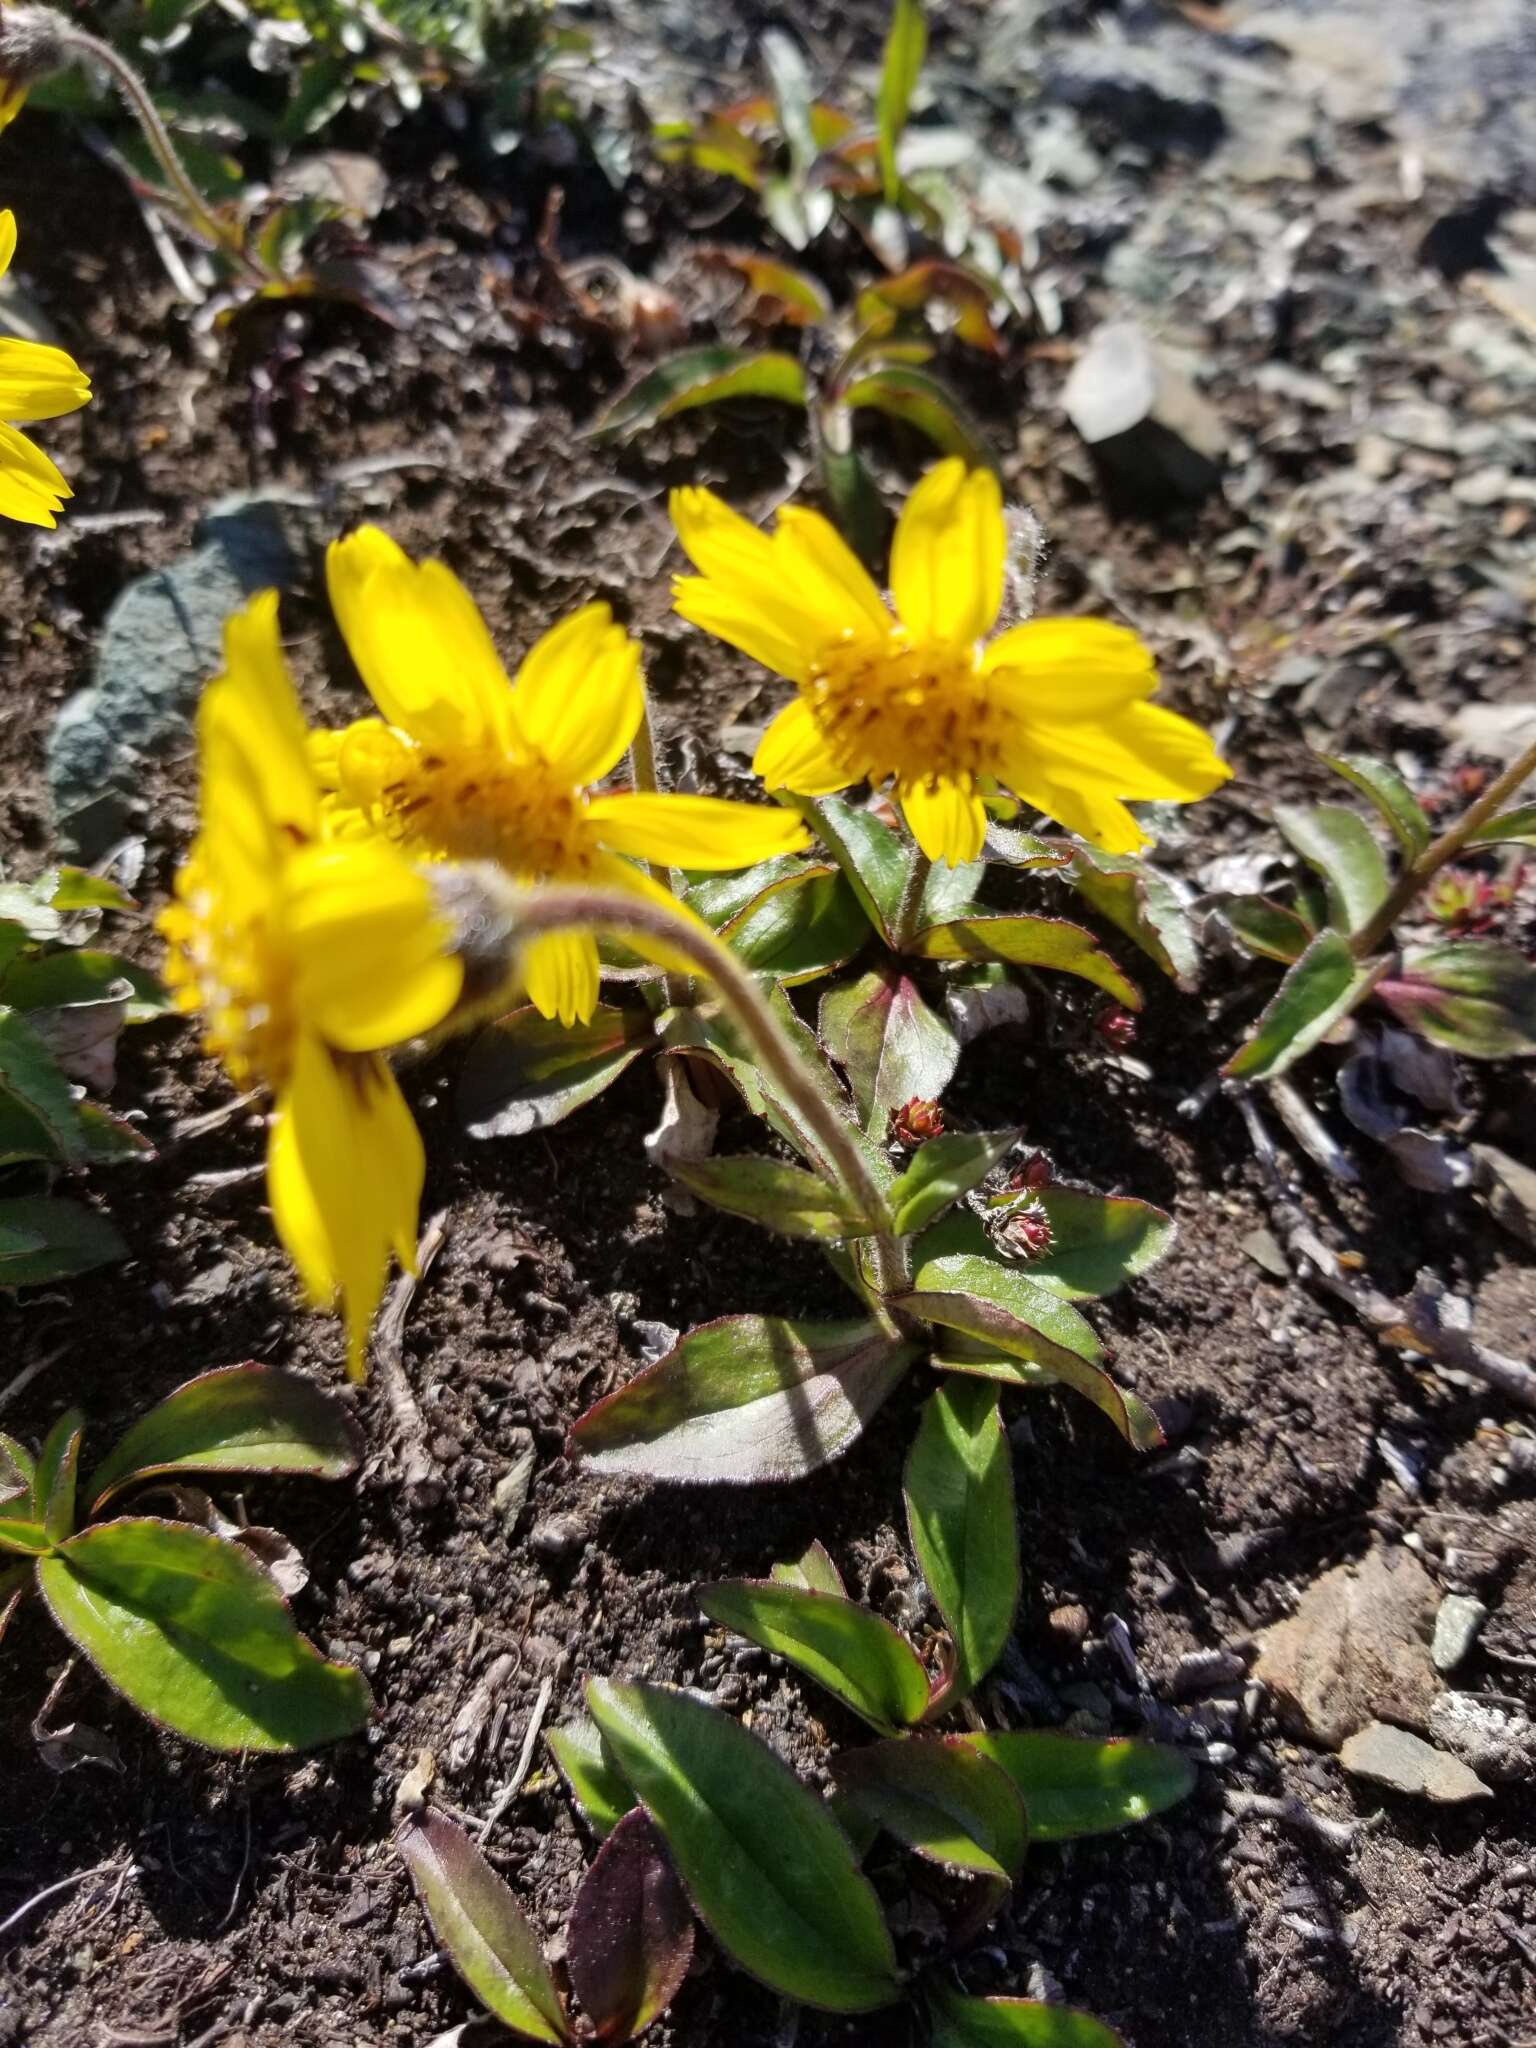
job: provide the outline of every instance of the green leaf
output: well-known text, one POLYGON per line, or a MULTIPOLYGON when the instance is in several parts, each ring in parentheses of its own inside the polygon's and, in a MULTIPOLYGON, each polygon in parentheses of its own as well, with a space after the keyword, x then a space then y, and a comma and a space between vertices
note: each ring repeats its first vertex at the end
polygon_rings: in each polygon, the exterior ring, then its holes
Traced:
POLYGON ((978 1218, 966 1211, 925 1234, 915 1252, 914 1285, 923 1290, 970 1292, 992 1301, 1043 1333, 1052 1346, 1062 1347, 1093 1363, 1103 1357, 1102 1346, 1093 1328, 1060 1291, 1043 1285, 1036 1277, 1038 1260, 1023 1264, 1007 1262, 993 1249, 978 1218))
POLYGON ((1372 969, 1356 961, 1346 938, 1334 929, 1323 930, 1284 977, 1277 992, 1260 1016, 1250 1037, 1221 1070, 1228 1078, 1250 1082, 1279 1076, 1316 1045, 1362 1001, 1373 985, 1372 969))
POLYGON ((814 1540, 800 1557, 792 1562, 775 1564, 771 1569, 771 1580, 777 1584, 799 1587, 805 1590, 827 1593, 837 1597, 845 1596, 846 1589, 834 1561, 819 1540, 814 1540))
POLYGON ((60 1160, 67 1164, 83 1163, 86 1150, 76 1101, 70 1086, 40 1036, 17 1011, 0 1009, 0 1100, 9 1097, 40 1123, 60 1160))
POLYGON ((1042 917, 985 915, 930 926, 916 935, 911 949, 921 957, 937 960, 991 960, 1064 972, 1083 978, 1112 995, 1128 1008, 1139 1009, 1143 1002, 1139 991, 1090 933, 1069 921, 1042 917))
POLYGON ((999 1415, 997 1389, 989 1383, 955 1379, 941 1384, 929 1398, 905 1466, 904 1493, 914 1552, 953 1643, 949 1672, 934 1710, 968 1696, 991 1668, 1008 1640, 1021 1589, 1011 1456, 999 1415))
POLYGON ((529 1006, 514 1011, 478 1035, 469 1051, 458 1088, 457 1109, 470 1135, 479 1138, 520 1136, 552 1127, 601 1094, 656 1038, 650 1013, 600 1004, 589 1021, 568 1027, 544 1018, 529 1006))
POLYGON ((325 1660, 298 1631, 272 1577, 241 1547, 187 1524, 146 1518, 121 1518, 88 1527, 38 1564, 38 1581, 55 1620, 78 1648, 135 1707, 175 1733, 218 1750, 285 1752, 317 1746, 355 1732, 366 1720, 372 1701, 360 1672, 325 1660))
POLYGON ((28 1519, 33 1511, 33 1489, 37 1462, 18 1440, 0 1432, 0 1521, 7 1518, 28 1519))
POLYGON ((404 1820, 395 1837, 395 1847, 406 1865, 434 1933, 465 1983, 496 2018, 521 2036, 550 2044, 574 2039, 559 1992, 534 1930, 506 1885, 463 1830, 445 1816, 430 1810, 404 1820))
POLYGON ((183 1384, 129 1428, 91 1477, 86 1491, 96 1514, 112 1495, 146 1479, 175 1472, 301 1473, 318 1478, 343 1478, 358 1469, 363 1449, 361 1430, 337 1397, 298 1372, 254 1363, 214 1369, 183 1384))
POLYGON ((761 397, 803 407, 808 399, 804 372, 795 358, 778 351, 755 352, 722 345, 710 345, 675 354, 642 376, 588 432, 588 439, 605 440, 630 436, 690 409, 738 397, 761 397))
POLYGON ((798 44, 784 32, 772 29, 763 37, 761 52, 773 93, 780 127, 787 144, 794 182, 801 181, 818 154, 813 122, 814 91, 805 58, 798 44))
POLYGON ((1140 948, 1180 989, 1191 993, 1198 981, 1199 959, 1188 916, 1166 877, 1140 856, 1110 854, 1081 842, 1071 843, 1071 883, 1088 904, 1140 948))
POLYGON ((833 865, 813 866, 797 861, 798 872, 764 889, 743 914, 732 920, 720 934, 751 970, 793 987, 846 965, 868 940, 868 928, 860 905, 841 872, 833 865))
POLYGON ((1528 1057, 1536 1053, 1536 967, 1512 946, 1488 939, 1470 938, 1407 948, 1395 973, 1377 985, 1376 994, 1408 1028, 1453 1051, 1474 1058, 1528 1057))
POLYGON ((931 2008, 930 2048, 1126 2048, 1120 2035, 1086 2012, 1058 2005, 1009 1997, 986 1998, 961 1996, 942 1988, 934 1991, 931 2008))
POLYGON ((835 523, 857 556, 868 565, 876 567, 881 559, 888 522, 885 507, 876 484, 852 440, 852 415, 842 406, 827 400, 811 410, 817 473, 835 523))
POLYGON ((1390 890, 1390 878, 1383 850, 1358 814, 1342 806, 1327 805, 1312 807, 1281 805, 1274 810, 1274 823, 1295 852, 1321 876, 1327 893, 1330 922, 1346 935, 1364 928, 1390 890))
POLYGON ((816 800, 800 799, 794 806, 822 840, 846 876, 874 930, 889 944, 907 873, 909 855, 899 835, 870 812, 834 795, 816 800))
POLYGON ((767 1158, 738 1156, 669 1161, 669 1171, 695 1194, 730 1213, 749 1218, 787 1236, 835 1241, 871 1234, 880 1228, 880 1219, 864 1218, 848 1195, 818 1175, 792 1165, 767 1158))
MULTIPOLYGON (((967 1292, 917 1290, 899 1298, 899 1307, 918 1319, 956 1330, 990 1348, 1042 1368, 1102 1411, 1134 1449, 1147 1450, 1161 1447, 1165 1438, 1153 1412, 1137 1397, 1119 1388, 1107 1373, 1072 1350, 1051 1343, 1038 1328, 992 1300, 967 1292)), ((1001 1377, 1000 1372, 983 1362, 965 1363, 947 1357, 945 1362, 986 1377, 1001 1377)), ((1020 1384, 1030 1384, 1033 1375, 1020 1375, 1020 1384)))
POLYGON ((49 907, 62 912, 70 912, 88 908, 134 913, 139 907, 135 900, 113 880, 77 867, 65 866, 55 871, 56 877, 49 899, 49 907))
POLYGON ((108 1220, 81 1204, 65 1198, 30 1196, 0 1200, 0 1288, 37 1285, 68 1278, 127 1256, 127 1247, 108 1220))
POLYGON ((1467 840, 1469 847, 1503 843, 1515 843, 1536 847, 1536 802, 1514 808, 1486 821, 1467 840))
POLYGON ((42 1556, 52 1549, 53 1545, 43 1524, 28 1518, 8 1518, 0 1518, 0 1553, 13 1553, 33 1557, 42 1556))
POLYGON ((126 982, 128 995, 124 1021, 137 1025, 172 1013, 174 1004, 155 974, 108 950, 74 949, 33 956, 13 963, 0 982, 0 998, 22 1010, 55 1008, 120 999, 126 982))
POLYGON ((572 1429, 570 1446, 599 1477, 641 1477, 677 1483, 759 1483, 793 1481, 839 1456, 858 1436, 917 1356, 915 1346, 893 1340, 873 1322, 816 1323, 737 1315, 692 1330, 666 1357, 586 1412, 572 1429))
POLYGON ((774 1581, 724 1581, 696 1590, 700 1607, 713 1622, 731 1629, 795 1665, 844 1702, 855 1713, 881 1731, 914 1725, 921 1720, 930 1699, 928 1677, 914 1650, 890 1624, 841 1594, 801 1588, 774 1581))
POLYGON ((1032 1841, 1036 1844, 1107 1832, 1151 1818, 1185 1798, 1196 1784, 1196 1768, 1184 1754, 1170 1747, 1130 1738, 1098 1740, 1047 1729, 996 1733, 980 1732, 962 1738, 1009 1774, 1024 1799, 1032 1841))
POLYGON ((896 0, 883 52, 877 99, 877 125, 882 186, 886 205, 896 206, 901 186, 896 151, 906 123, 911 98, 922 72, 927 43, 927 27, 922 0, 896 0))
POLYGON ((75 1529, 79 1455, 83 1431, 83 1417, 79 1409, 70 1409, 55 1422, 40 1450, 33 1480, 33 1504, 50 1546, 62 1544, 75 1529))
POLYGON ((923 1230, 978 1183, 1011 1152, 1020 1135, 1016 1128, 992 1133, 951 1133, 924 1143, 888 1192, 894 1235, 909 1236, 923 1230))
POLYGON ((882 1741, 839 1756, 833 1766, 833 1780, 841 1797, 923 1857, 967 1874, 1015 1882, 1022 1864, 1029 1834, 1023 1801, 1008 1775, 972 1746, 952 1737, 922 1737, 882 1741))
POLYGON ((587 1686, 588 1707, 642 1803, 664 1837, 695 1908, 713 1935, 741 1966, 773 1989, 806 2004, 837 2012, 862 2011, 895 2001, 901 1991, 892 1946, 873 1890, 857 1868, 850 1845, 825 1807, 764 1744, 718 1710, 683 1693, 652 1684, 593 1680, 587 1686))
POLYGON ((1404 779, 1393 767, 1371 757, 1357 754, 1334 756, 1324 754, 1319 758, 1372 805, 1410 861, 1416 858, 1429 844, 1433 835, 1430 821, 1404 779))
POLYGON ((600 1851, 580 1885, 567 1922, 566 1957, 571 1983, 600 2044, 629 2041, 667 2008, 688 1974, 694 1946, 694 1919, 662 1839, 648 1815, 636 1810, 624 1817, 600 1851))
MULTIPOLYGON (((1101 1298, 1151 1270, 1169 1253, 1177 1228, 1168 1214, 1142 1200, 1053 1185, 1038 1191, 1037 1199, 1051 1222, 1053 1247, 1023 1267, 999 1260, 980 1221, 968 1211, 949 1216, 925 1234, 918 1249, 920 1285, 933 1284, 927 1276, 932 1263, 958 1253, 987 1258, 1008 1274, 1070 1301, 1101 1298)), ((978 1285, 974 1291, 989 1293, 988 1286, 978 1285)))
POLYGON ((1295 911, 1267 898, 1255 895, 1218 898, 1218 909, 1236 939, 1252 955, 1290 964, 1299 958, 1315 935, 1313 927, 1295 911))
POLYGON ((868 1132, 883 1138, 891 1112, 913 1098, 937 1099, 952 1077, 959 1060, 959 1043, 950 1025, 926 1003, 915 981, 890 960, 848 984, 832 988, 822 998, 819 1016, 820 1036, 829 1054, 844 1070, 868 1132))
POLYGON ((606 1838, 634 1805, 634 1797, 595 1724, 585 1718, 548 1733, 546 1739, 584 1821, 599 1838, 606 1838))
POLYGON ((842 390, 842 401, 851 409, 873 409, 918 431, 944 454, 960 456, 970 467, 999 472, 998 457, 981 426, 970 417, 962 403, 943 381, 925 369, 899 363, 889 362, 851 380, 842 390))

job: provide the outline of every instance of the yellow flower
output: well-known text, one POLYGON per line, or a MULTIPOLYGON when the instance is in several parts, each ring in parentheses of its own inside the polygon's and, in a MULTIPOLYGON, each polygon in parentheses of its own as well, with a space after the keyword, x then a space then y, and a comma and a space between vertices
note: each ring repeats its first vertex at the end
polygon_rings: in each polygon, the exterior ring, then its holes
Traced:
POLYGON ((279 644, 275 593, 264 593, 228 622, 224 672, 205 692, 198 721, 201 829, 175 881, 175 901, 159 921, 170 949, 166 973, 181 1008, 203 1012, 206 1048, 220 1058, 237 1086, 263 1085, 275 1098, 268 1148, 268 1188, 275 1225, 316 1305, 340 1304, 347 1328, 349 1373, 360 1379, 368 1327, 382 1293, 392 1252, 407 1266, 413 1261, 424 1160, 421 1139, 381 1050, 439 1024, 459 997, 463 968, 443 950, 446 933, 428 881, 393 848, 375 841, 328 842, 322 834, 322 798, 308 759, 305 727, 279 644))
MULTIPOLYGON (((320 739, 315 757, 340 809, 403 844, 435 858, 496 861, 522 882, 594 883, 673 901, 635 862, 697 870, 735 869, 806 846, 809 836, 797 818, 780 807, 675 793, 593 792, 627 752, 645 715, 639 648, 602 603, 588 605, 541 637, 510 681, 471 596, 439 561, 416 565, 379 529, 363 528, 329 549, 328 582, 335 615, 363 680, 382 715, 320 739)), ((582 932, 543 936, 530 943, 522 964, 529 999, 542 1014, 567 1025, 590 1018, 598 1002, 600 961, 594 937, 582 932)))
POLYGON ((794 681, 800 694, 770 724, 753 763, 766 785, 816 797, 864 780, 891 784, 917 845, 933 860, 959 865, 980 855, 986 824, 983 796, 998 786, 1109 851, 1130 852, 1146 842, 1123 800, 1190 800, 1206 795, 1231 773, 1198 726, 1147 702, 1158 682, 1150 654, 1132 631, 1096 621, 1045 617, 1014 626, 983 645, 1001 606, 1007 540, 997 480, 952 458, 935 465, 914 489, 897 524, 890 568, 895 617, 861 565, 825 518, 802 508, 784 507, 770 536, 703 489, 674 491, 671 510, 684 550, 701 574, 674 583, 677 612, 794 681))
MULTIPOLYGON (((60 471, 28 437, 6 422, 46 420, 83 407, 91 395, 89 380, 66 352, 51 346, 0 336, 0 516, 51 529, 62 501, 73 495, 60 471)), ((0 212, 0 277, 8 271, 17 243, 15 215, 8 209, 0 212)), ((0 82, 0 130, 19 108, 20 101, 0 82)))

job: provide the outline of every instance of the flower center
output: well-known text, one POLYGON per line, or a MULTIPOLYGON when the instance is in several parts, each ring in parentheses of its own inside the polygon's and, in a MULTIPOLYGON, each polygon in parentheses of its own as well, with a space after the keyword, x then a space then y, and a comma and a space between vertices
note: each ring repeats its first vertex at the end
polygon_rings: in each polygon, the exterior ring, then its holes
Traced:
POLYGON ((276 1094, 285 1086, 291 1062, 294 1029, 291 967, 281 936, 268 912, 234 915, 222 893, 213 887, 195 850, 176 877, 175 900, 160 916, 159 927, 169 946, 163 972, 179 1009, 203 1013, 205 1050, 221 1060, 238 1088, 260 1083, 276 1094))
POLYGON ((825 649, 802 691, 831 749, 857 776, 877 782, 889 777, 908 784, 954 780, 969 788, 978 776, 993 772, 995 745, 1004 721, 991 698, 974 648, 911 641, 901 628, 893 628, 883 645, 874 649, 850 640, 825 649))

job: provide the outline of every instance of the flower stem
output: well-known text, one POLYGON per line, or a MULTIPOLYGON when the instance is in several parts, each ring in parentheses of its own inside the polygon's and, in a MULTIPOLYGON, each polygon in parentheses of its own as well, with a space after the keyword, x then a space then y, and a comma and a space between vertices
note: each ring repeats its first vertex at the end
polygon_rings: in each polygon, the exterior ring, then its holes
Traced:
MULTIPOLYGON (((648 688, 641 682, 642 716, 630 745, 631 771, 636 791, 650 794, 662 793, 663 788, 659 771, 651 700, 648 688)), ((664 971, 661 985, 664 1007, 681 1007, 689 999, 683 977, 664 971)), ((670 874, 654 863, 645 862, 645 871, 654 883, 671 893, 672 885, 670 874)), ((646 989, 653 989, 655 984, 647 983, 646 989)))
POLYGON ((919 923, 922 905, 932 865, 931 859, 913 844, 911 859, 894 919, 893 948, 898 953, 905 951, 914 937, 919 923))
POLYGON ((1402 871, 1398 880, 1372 918, 1353 937, 1350 945, 1357 959, 1365 958, 1388 937, 1397 921, 1437 872, 1456 858, 1481 828, 1536 770, 1536 744, 1532 745, 1471 804, 1464 814, 1402 871))

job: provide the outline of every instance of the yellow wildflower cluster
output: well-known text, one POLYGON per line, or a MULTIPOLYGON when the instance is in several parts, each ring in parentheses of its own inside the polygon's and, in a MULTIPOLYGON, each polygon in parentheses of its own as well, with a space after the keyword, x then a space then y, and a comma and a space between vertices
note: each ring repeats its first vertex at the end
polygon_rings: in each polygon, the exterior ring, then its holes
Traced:
MULTIPOLYGON (((471 595, 441 562, 414 563, 384 532, 366 527, 330 548, 327 580, 336 620, 377 712, 338 731, 308 732, 279 647, 275 596, 259 597, 228 626, 225 673, 207 689, 199 721, 202 826, 163 920, 179 1001, 203 1015, 205 1042, 239 1086, 262 1086, 274 1100, 267 1169, 274 1222, 313 1299, 342 1309, 355 1373, 393 1255, 410 1264, 423 1171, 422 1145, 383 1052, 451 1021, 464 979, 435 881, 448 863, 492 862, 522 884, 583 883, 675 904, 663 872, 738 870, 811 844, 792 808, 610 785, 646 718, 640 647, 603 604, 586 605, 537 641, 510 677, 471 595)), ((682 545, 700 574, 677 581, 677 611, 792 680, 798 693, 767 729, 754 764, 766 787, 812 798, 865 781, 890 788, 922 853, 955 865, 981 852, 989 801, 1008 792, 1103 846, 1125 851, 1143 842, 1125 800, 1201 797, 1228 773, 1199 728, 1147 702, 1157 683, 1150 655, 1131 631, 1090 621, 1037 619, 986 641, 1002 603, 1006 538, 996 479, 946 460, 914 490, 898 525, 891 566, 893 609, 832 527, 816 513, 788 507, 767 535, 703 490, 677 492, 672 507, 682 545)), ((586 932, 536 937, 518 964, 529 1001, 548 1018, 576 1026, 597 1009, 601 964, 595 938, 586 932)))

